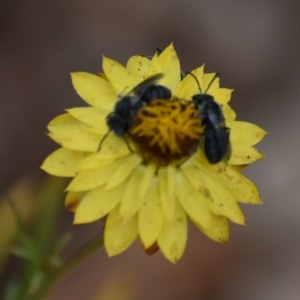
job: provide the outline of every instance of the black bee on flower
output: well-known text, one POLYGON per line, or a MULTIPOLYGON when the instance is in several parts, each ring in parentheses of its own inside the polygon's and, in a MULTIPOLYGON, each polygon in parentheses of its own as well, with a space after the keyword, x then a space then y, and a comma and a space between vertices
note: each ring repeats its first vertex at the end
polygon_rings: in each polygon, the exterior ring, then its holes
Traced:
POLYGON ((98 150, 99 151, 103 142, 107 136, 111 131, 118 137, 123 137, 127 145, 129 145, 125 137, 133 120, 136 116, 138 112, 143 106, 148 104, 151 101, 157 99, 170 99, 172 95, 170 90, 167 87, 160 85, 155 84, 165 75, 163 73, 159 73, 151 76, 146 79, 139 84, 135 87, 128 93, 124 96, 120 98, 117 102, 113 111, 107 115, 106 120, 107 125, 109 129, 107 133, 101 141, 99 145, 98 150))
POLYGON ((213 82, 219 75, 217 72, 209 84, 205 92, 202 92, 199 82, 194 74, 190 72, 186 74, 193 76, 197 82, 200 93, 196 94, 192 97, 192 101, 195 105, 198 111, 199 117, 205 127, 204 132, 204 152, 208 160, 212 164, 216 164, 225 158, 229 159, 231 150, 230 143, 230 130, 225 124, 225 119, 223 113, 222 108, 215 100, 213 96, 207 93, 210 87, 213 82))

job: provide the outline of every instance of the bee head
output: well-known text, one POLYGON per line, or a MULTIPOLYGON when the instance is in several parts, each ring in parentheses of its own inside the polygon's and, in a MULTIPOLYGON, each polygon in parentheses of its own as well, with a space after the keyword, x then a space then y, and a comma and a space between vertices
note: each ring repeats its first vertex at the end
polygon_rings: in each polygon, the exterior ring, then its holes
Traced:
POLYGON ((204 105, 213 101, 214 101, 214 100, 213 96, 212 96, 208 94, 197 94, 192 97, 192 103, 193 101, 196 105, 198 107, 202 105, 204 105))
POLYGON ((128 131, 129 127, 129 120, 121 116, 115 114, 111 114, 107 117, 106 121, 110 131, 113 131, 116 136, 124 136, 124 134, 128 131))

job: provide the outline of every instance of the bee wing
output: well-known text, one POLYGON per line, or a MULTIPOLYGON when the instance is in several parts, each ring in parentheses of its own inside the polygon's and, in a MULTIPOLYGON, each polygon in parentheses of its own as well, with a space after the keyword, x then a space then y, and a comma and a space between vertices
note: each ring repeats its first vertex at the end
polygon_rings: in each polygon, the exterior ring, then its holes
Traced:
POLYGON ((224 126, 224 122, 223 117, 220 121, 220 116, 215 115, 217 114, 212 113, 208 113, 207 117, 210 125, 215 128, 217 129, 219 128, 223 128, 224 126))
POLYGON ((213 164, 217 163, 223 159, 229 160, 231 153, 231 147, 229 139, 230 132, 228 128, 224 127, 212 127, 211 125, 207 125, 205 132, 205 138, 204 147, 206 156, 211 163, 213 164))
POLYGON ((138 102, 140 98, 147 89, 148 88, 153 85, 165 75, 162 73, 158 73, 149 77, 140 83, 123 96, 119 95, 120 100, 121 100, 127 97, 130 98, 130 104, 133 106, 138 102))
POLYGON ((163 78, 164 74, 162 73, 158 73, 149 77, 140 83, 132 89, 128 94, 133 93, 138 96, 142 95, 148 87, 149 87, 155 84, 162 78, 163 78))
POLYGON ((206 110, 206 116, 208 120, 208 121, 213 127, 218 128, 224 128, 225 126, 225 122, 222 109, 219 104, 218 105, 215 101, 211 101, 209 106, 203 108, 207 109, 206 110))

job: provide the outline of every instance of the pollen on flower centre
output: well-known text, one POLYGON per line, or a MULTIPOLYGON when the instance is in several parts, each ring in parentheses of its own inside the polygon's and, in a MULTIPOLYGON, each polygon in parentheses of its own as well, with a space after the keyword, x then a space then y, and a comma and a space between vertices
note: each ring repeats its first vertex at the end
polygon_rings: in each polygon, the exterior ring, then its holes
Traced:
POLYGON ((144 107, 140 109, 137 115, 133 121, 129 131, 129 136, 134 143, 139 153, 143 156, 146 161, 151 161, 165 165, 185 159, 193 154, 199 146, 199 142, 203 132, 203 127, 194 104, 188 101, 176 99, 168 100, 162 100, 158 99, 151 102, 144 107))

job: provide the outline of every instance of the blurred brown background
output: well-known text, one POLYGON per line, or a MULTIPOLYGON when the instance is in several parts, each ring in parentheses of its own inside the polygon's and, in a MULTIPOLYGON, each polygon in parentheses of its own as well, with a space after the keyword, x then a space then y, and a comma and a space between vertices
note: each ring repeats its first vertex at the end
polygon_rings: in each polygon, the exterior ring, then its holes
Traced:
MULTIPOLYGON (((44 157, 58 147, 45 135, 47 123, 66 108, 84 105, 71 87, 69 72, 76 71, 100 72, 102 53, 123 63, 133 54, 152 54, 155 47, 163 48, 173 41, 185 71, 205 63, 207 72, 220 71, 222 86, 235 89, 231 103, 238 114, 238 118, 258 124, 269 132, 265 139, 258 147, 269 158, 250 167, 245 174, 259 186, 265 206, 243 206, 247 219, 248 227, 231 225, 231 239, 229 245, 223 246, 209 240, 191 226, 187 249, 181 261, 175 266, 165 260, 159 252, 149 258, 137 243, 122 255, 109 259, 102 249, 57 286, 52 299, 57 300, 105 299, 105 289, 110 286, 114 289, 124 288, 124 294, 131 294, 127 299, 198 300, 263 300, 300 299, 300 165, 299 161, 300 103, 300 20, 299 16, 300 2, 288 0, 254 0, 250 1, 224 0, 203 1, 199 0, 97 0, 51 0, 1 0, 0 7, 0 153, 1 162, 0 185, 2 191, 20 177, 32 173, 42 176, 42 171, 37 171, 44 157)), ((70 253, 100 231, 102 227, 98 223, 75 227, 71 226, 72 214, 65 212, 62 223, 74 233, 76 239, 71 244, 70 253)), ((110 299, 120 300, 119 295, 110 299)))

